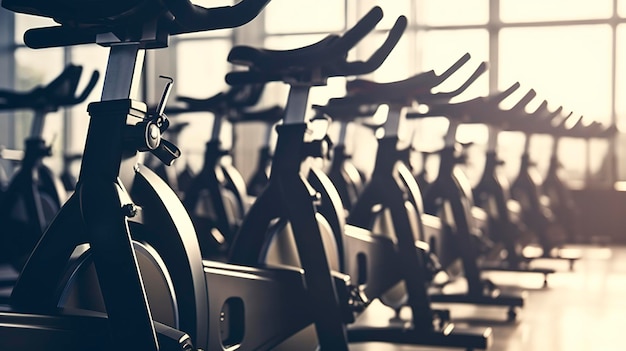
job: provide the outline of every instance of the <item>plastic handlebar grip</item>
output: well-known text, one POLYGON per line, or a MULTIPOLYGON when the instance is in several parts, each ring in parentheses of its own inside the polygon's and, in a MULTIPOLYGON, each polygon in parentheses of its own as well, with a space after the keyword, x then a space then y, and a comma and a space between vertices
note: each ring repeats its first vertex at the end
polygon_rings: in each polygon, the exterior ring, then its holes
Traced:
POLYGON ((233 6, 229 6, 212 8, 205 8, 201 6, 192 4, 189 0, 163 0, 175 19, 180 28, 170 34, 177 34, 184 33, 236 27, 246 24, 253 19, 260 13, 270 0, 243 0, 233 6))
POLYGON ((493 103, 498 104, 512 94, 521 86, 519 82, 515 83, 505 90, 493 96, 488 98, 489 101, 493 103))
POLYGON ((332 51, 334 53, 344 53, 349 51, 353 47, 369 33, 373 30, 383 17, 383 10, 377 6, 373 8, 350 29, 343 34, 339 40, 335 41, 332 51))
POLYGON ((439 76, 441 82, 447 79, 454 73, 457 71, 470 60, 471 56, 468 52, 461 57, 451 66, 439 76))
POLYGON ((54 47, 95 43, 97 34, 88 29, 78 31, 74 29, 68 28, 61 26, 54 26, 52 27, 47 27, 30 29, 26 31, 23 38, 26 45, 31 48, 36 49, 54 47))
POLYGON ((85 88, 79 96, 74 99, 73 98, 72 104, 77 104, 81 103, 86 100, 89 95, 92 91, 96 85, 99 78, 99 73, 98 71, 94 71, 91 76, 90 79, 85 88))
POLYGON ((526 105, 528 105, 531 101, 537 94, 535 90, 531 89, 515 104, 516 105, 509 110, 514 111, 522 111, 524 110, 526 105))
POLYGON ((346 75, 356 75, 368 73, 378 68, 386 59, 397 44, 402 36, 407 26, 407 20, 405 16, 399 16, 394 25, 389 32, 387 37, 383 44, 378 48, 366 62, 361 61, 348 63, 348 67, 346 69, 346 75))

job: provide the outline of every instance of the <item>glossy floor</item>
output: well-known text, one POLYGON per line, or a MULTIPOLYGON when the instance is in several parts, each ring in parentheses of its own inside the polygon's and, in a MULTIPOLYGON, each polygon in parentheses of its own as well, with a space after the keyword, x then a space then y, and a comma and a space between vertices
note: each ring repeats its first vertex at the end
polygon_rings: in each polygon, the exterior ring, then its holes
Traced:
MULTIPOLYGON (((491 273, 488 277, 501 286, 521 286, 527 290, 526 305, 519 314, 516 322, 506 322, 506 309, 501 308, 449 305, 453 321, 458 325, 486 327, 493 327, 494 342, 490 350, 497 351, 598 351, 626 350, 626 247, 582 247, 583 258, 575 264, 574 270, 569 272, 567 262, 557 261, 538 261, 534 264, 539 267, 555 268, 558 272, 550 276, 548 288, 542 289, 543 277, 536 275, 508 273, 491 273)), ((359 351, 460 350, 452 348, 434 348, 392 345, 380 343, 352 344, 350 349, 359 351)), ((379 304, 365 314, 360 322, 380 325, 387 322, 393 313, 379 304)))

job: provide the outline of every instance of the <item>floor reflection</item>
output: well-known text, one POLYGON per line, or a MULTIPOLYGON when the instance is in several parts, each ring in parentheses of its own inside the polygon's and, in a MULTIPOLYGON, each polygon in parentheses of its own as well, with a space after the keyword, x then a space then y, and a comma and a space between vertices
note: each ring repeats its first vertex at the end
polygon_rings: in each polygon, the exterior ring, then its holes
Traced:
MULTIPOLYGON (((542 288, 543 276, 535 274, 526 274, 495 272, 484 275, 505 289, 517 286, 527 290, 527 302, 514 323, 506 322, 506 308, 480 307, 464 305, 438 305, 450 309, 453 321, 458 325, 481 326, 492 326, 495 338, 492 351, 609 351, 626 350, 626 330, 624 326, 626 319, 626 247, 581 247, 584 257, 574 265, 574 271, 569 271, 568 263, 563 261, 539 260, 533 263, 536 267, 554 268, 558 272, 548 277, 548 288, 542 288)), ((351 345, 351 350, 362 351, 439 350, 443 351, 460 349, 448 348, 433 348, 374 343, 351 345)), ((381 325, 386 325, 394 313, 376 301, 367 312, 359 319, 359 323, 381 325)), ((410 318, 410 311, 402 310, 402 317, 410 318)), ((464 289, 463 283, 459 283, 454 289, 464 289)))

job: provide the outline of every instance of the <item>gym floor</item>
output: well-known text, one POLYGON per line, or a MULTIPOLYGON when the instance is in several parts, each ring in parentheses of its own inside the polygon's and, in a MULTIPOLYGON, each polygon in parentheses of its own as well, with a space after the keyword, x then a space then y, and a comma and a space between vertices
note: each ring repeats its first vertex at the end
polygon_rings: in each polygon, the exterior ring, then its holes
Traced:
MULTIPOLYGON (((601 351, 626 350, 626 330, 624 326, 626 319, 626 247, 590 247, 581 247, 583 256, 574 266, 574 271, 570 272, 566 262, 544 260, 535 262, 536 267, 555 268, 557 272, 549 277, 547 288, 542 289, 543 277, 538 275, 513 273, 491 273, 486 276, 504 289, 513 286, 522 286, 527 292, 526 306, 518 314, 516 322, 506 322, 506 308, 480 307, 458 305, 440 306, 450 308, 452 320, 456 325, 467 326, 492 327, 494 336, 492 351, 601 351)), ((363 351, 460 350, 452 348, 432 348, 394 345, 379 343, 351 344, 351 350, 363 351)), ((381 305, 374 305, 358 322, 380 324, 386 323, 393 314, 390 310, 381 305)), ((402 314, 411 312, 403 310, 402 314)))

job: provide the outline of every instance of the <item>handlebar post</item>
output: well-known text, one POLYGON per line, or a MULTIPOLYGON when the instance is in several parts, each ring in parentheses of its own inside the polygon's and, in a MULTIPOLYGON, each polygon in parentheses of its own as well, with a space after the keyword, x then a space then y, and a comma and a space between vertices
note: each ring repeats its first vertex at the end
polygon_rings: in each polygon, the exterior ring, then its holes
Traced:
POLYGON ((531 133, 525 133, 525 141, 524 145, 523 154, 529 154, 530 146, 532 135, 531 133))
POLYGON ((384 137, 397 137, 399 133, 400 128, 400 124, 406 113, 406 110, 400 105, 389 105, 389 109, 386 121, 383 126, 384 132, 384 137))
POLYGON ((138 96, 139 82, 141 76, 145 51, 140 48, 140 43, 131 43, 111 46, 108 60, 101 101, 105 101, 132 98, 138 96))
POLYGON ((497 148, 498 139, 499 131, 495 127, 488 125, 487 124, 488 130, 488 136, 487 151, 490 152, 495 152, 497 148))
POLYGON ((30 134, 30 138, 41 138, 41 137, 43 133, 44 126, 45 116, 47 112, 45 110, 37 109, 35 112, 31 126, 30 134))
POLYGON ((557 157, 558 153, 559 145, 562 138, 560 136, 556 135, 553 137, 552 150, 552 157, 557 157))
POLYGON ((209 140, 215 141, 220 140, 221 133, 222 129, 223 120, 223 116, 217 113, 213 113, 213 121, 211 133, 211 139, 209 140))
POLYGON ((304 123, 304 118, 306 113, 310 86, 304 85, 292 85, 289 91, 289 94, 285 111, 284 125, 291 125, 300 123, 304 123))
POLYGON ((457 120, 453 119, 449 119, 449 125, 445 138, 445 146, 448 147, 454 147, 456 143, 456 133, 460 124, 457 120))
POLYGON ((348 122, 341 121, 340 123, 339 136, 336 146, 345 146, 345 142, 347 135, 347 131, 349 124, 348 122))

